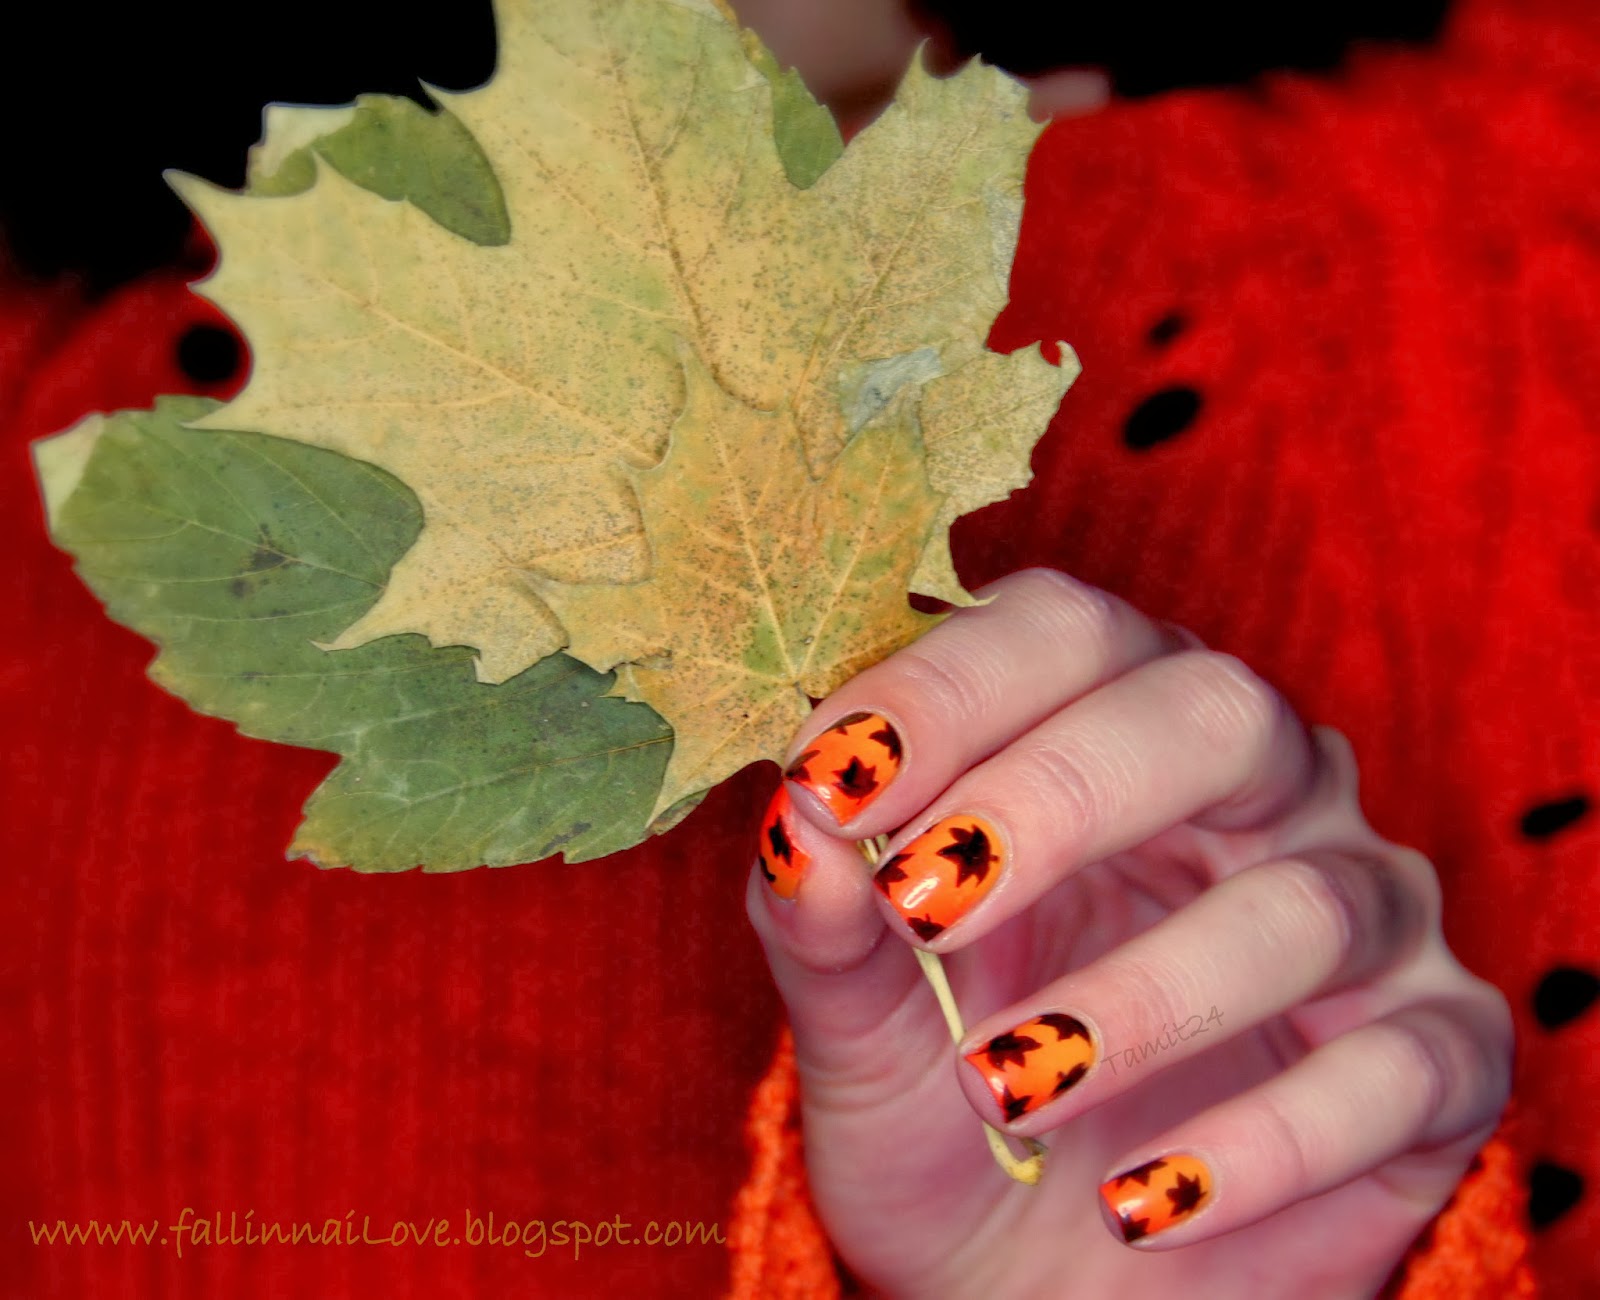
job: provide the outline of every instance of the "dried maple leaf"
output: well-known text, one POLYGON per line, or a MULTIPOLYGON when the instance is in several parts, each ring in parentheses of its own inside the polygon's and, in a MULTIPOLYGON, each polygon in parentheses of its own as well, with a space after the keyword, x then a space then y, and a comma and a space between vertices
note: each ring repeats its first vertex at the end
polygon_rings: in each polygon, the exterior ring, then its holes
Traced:
POLYGON ((910 609, 904 591, 941 501, 927 485, 917 435, 907 426, 870 427, 851 439, 819 482, 806 469, 798 426, 787 409, 765 414, 735 401, 692 361, 687 368, 687 402, 663 464, 633 476, 654 561, 650 578, 638 584, 541 585, 545 598, 572 635, 569 653, 601 671, 619 666, 618 692, 652 706, 673 728, 674 746, 656 812, 761 758, 778 758, 809 709, 808 695, 819 697, 913 638, 933 620, 910 609))
MULTIPOLYGON (((229 194, 187 177, 175 182, 218 241, 221 265, 203 290, 238 321, 251 342, 255 367, 245 392, 205 427, 246 428, 331 448, 389 470, 419 495, 426 524, 373 608, 328 643, 343 649, 398 631, 477 648, 482 680, 503 681, 557 648, 565 638, 536 593, 535 577, 619 584, 644 578, 651 562, 629 476, 659 462, 684 401, 684 348, 737 410, 791 412, 812 474, 823 474, 853 434, 872 423, 920 423, 929 483, 946 498, 938 525, 1027 481, 1027 454, 1072 374, 1031 349, 1003 358, 978 346, 1005 295, 1025 155, 1039 127, 1026 117, 1024 91, 991 68, 936 81, 914 65, 893 105, 806 189, 792 184, 775 144, 771 84, 755 71, 740 34, 707 0, 508 0, 497 7, 501 53, 495 78, 477 92, 439 97, 479 147, 503 195, 510 238, 495 247, 461 238, 408 202, 388 202, 317 162, 313 185, 287 198, 229 194)), ((961 600, 941 526, 930 529, 906 581, 916 590, 961 600)))
POLYGON ((926 626, 903 602, 906 588, 965 601, 949 562, 946 529, 953 517, 1027 482, 1029 451, 1077 365, 1050 366, 1037 349, 998 357, 978 344, 1004 297, 1031 124, 1020 91, 990 69, 939 82, 913 68, 895 105, 844 152, 831 122, 796 78, 705 0, 526 0, 499 5, 501 56, 494 80, 434 112, 385 96, 334 109, 272 107, 242 196, 177 180, 219 240, 220 268, 206 288, 244 327, 254 352, 251 383, 226 409, 181 402, 91 423, 39 451, 53 533, 115 616, 161 644, 152 675, 197 708, 234 719, 245 733, 339 752, 345 759, 313 797, 293 850, 325 865, 454 867, 613 852, 676 822, 720 774, 777 751, 817 695, 926 626), (643 704, 603 698, 609 680, 552 651, 568 641, 596 662, 615 662, 623 692, 672 712, 677 734, 643 704), (727 509, 760 506, 731 549, 727 509), (562 604, 569 626, 559 624, 539 593, 562 604))

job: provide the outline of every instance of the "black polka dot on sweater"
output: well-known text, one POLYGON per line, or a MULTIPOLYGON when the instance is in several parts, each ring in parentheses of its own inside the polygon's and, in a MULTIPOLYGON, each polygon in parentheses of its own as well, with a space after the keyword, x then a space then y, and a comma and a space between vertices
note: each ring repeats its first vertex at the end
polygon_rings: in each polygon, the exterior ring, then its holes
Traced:
POLYGON ((1574 1020, 1590 1008, 1600 996, 1600 979, 1594 972, 1579 968, 1562 966, 1551 969, 1540 981, 1532 997, 1534 1014, 1545 1028, 1555 1028, 1574 1020))
POLYGON ((1145 450, 1180 434, 1192 424, 1202 405, 1202 399, 1197 391, 1187 386, 1175 386, 1161 390, 1142 401, 1127 418, 1123 431, 1124 442, 1131 450, 1145 450))
POLYGON ((189 378, 199 383, 217 383, 232 378, 240 364, 240 350, 237 340, 229 331, 218 326, 206 324, 196 324, 187 329, 178 342, 176 349, 177 364, 189 378))
POLYGON ((1162 317, 1151 326, 1146 335, 1147 342, 1153 348, 1163 348, 1172 342, 1188 328, 1188 319, 1181 313, 1174 311, 1162 317))
POLYGON ((1540 1161, 1530 1169, 1528 1211, 1530 1222, 1535 1229, 1545 1228, 1570 1211, 1584 1195, 1585 1182, 1582 1176, 1574 1171, 1552 1162, 1540 1161))
POLYGON ((1525 837, 1535 840, 1545 839, 1572 825, 1587 815, 1591 808, 1591 802, 1585 794, 1579 793, 1570 796, 1538 804, 1529 808, 1520 818, 1520 830, 1525 837))

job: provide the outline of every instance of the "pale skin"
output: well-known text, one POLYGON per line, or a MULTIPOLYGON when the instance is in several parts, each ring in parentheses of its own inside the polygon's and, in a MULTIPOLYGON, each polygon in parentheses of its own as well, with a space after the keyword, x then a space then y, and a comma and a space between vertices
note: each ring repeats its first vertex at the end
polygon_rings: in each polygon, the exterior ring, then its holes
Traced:
POLYGON ((1491 1133, 1508 1096, 1512 1029, 1504 996, 1463 968, 1443 942, 1437 874, 1424 856, 1380 838, 1361 816, 1351 745, 1335 730, 1309 727, 1245 664, 1056 571, 1029 570, 983 589, 990 604, 957 612, 914 645, 858 676, 821 704, 796 741, 791 758, 839 719, 866 710, 892 721, 904 744, 904 766, 878 799, 842 827, 812 794, 793 784, 792 840, 810 859, 793 900, 782 899, 753 871, 747 904, 794 1029, 810 1190, 834 1244, 875 1293, 896 1297, 1172 1295, 1347 1297, 1373 1295, 1491 1133), (998 881, 969 912, 925 944, 876 888, 855 842, 892 831, 891 854, 943 816, 979 815, 1000 833, 1004 864, 998 881), (1101 1059, 1071 1091, 1009 1125, 966 1052, 1044 1012, 1069 1013, 1093 1029, 1101 1059), (1214 1182, 1197 1213, 1133 1244, 1125 1243, 1096 1192, 1108 1176, 1171 1152, 1199 1156, 1214 1182), (1047 1142, 1046 1173, 1037 1187, 1013 1183, 993 1162, 976 1120, 1047 1142), (943 954, 969 1030, 956 1051, 910 948, 943 954))
MULTIPOLYGON (((1383 839, 1362 816, 1353 748, 1337 730, 1305 724, 1277 691, 1241 662, 1060 572, 1030 569, 982 589, 987 605, 957 611, 920 641, 858 676, 820 704, 789 750, 793 761, 841 719, 867 712, 891 722, 903 746, 903 766, 875 800, 843 824, 806 788, 791 782, 788 834, 807 861, 793 898, 783 898, 753 869, 746 902, 794 1031, 810 1191, 832 1242, 874 1295, 960 1299, 1138 1295, 1340 1298, 1375 1295, 1493 1131, 1509 1095, 1513 1030, 1504 995, 1465 969, 1444 943, 1438 873, 1422 854, 1383 839), (967 912, 931 940, 919 938, 874 879, 856 843, 888 833, 887 859, 947 816, 979 816, 998 837, 998 879, 967 912), (1009 1123, 970 1052, 1048 1012, 1075 1018, 1094 1039, 1093 1067, 1060 1095, 1009 1123), (1105 1180, 1156 1157, 1201 1160, 1208 1194, 1197 1208, 1132 1243, 1097 1191, 1105 1180), (995 1165, 978 1121, 1048 1145, 1039 1185, 1014 1183, 995 1165), (957 1047, 911 949, 941 954, 968 1029, 957 1047)), ((893 3, 797 7, 750 0, 735 6, 848 117, 870 118, 876 83, 900 65, 921 33, 893 3), (828 59, 842 31, 855 43, 848 68, 828 59)), ((1105 91, 1076 72, 1034 86, 1038 113, 1089 111, 1105 91)))

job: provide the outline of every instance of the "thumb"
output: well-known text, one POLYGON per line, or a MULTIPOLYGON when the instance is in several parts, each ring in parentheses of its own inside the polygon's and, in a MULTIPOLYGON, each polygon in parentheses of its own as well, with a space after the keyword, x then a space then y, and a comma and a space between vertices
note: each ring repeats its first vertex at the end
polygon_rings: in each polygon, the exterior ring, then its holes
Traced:
POLYGON ((921 977, 911 950, 892 936, 873 898, 872 868, 854 842, 822 828, 799 809, 790 784, 779 784, 761 822, 756 860, 751 875, 746 907, 789 1013, 798 1062, 824 1076, 845 1079, 859 1068, 879 1071, 880 1034, 892 1009, 905 1002, 921 977))
POLYGON ((784 782, 775 793, 760 827, 760 852, 750 876, 746 905, 793 1028, 811 1178, 819 1208, 854 1219, 848 1201, 870 1195, 879 1205, 897 1187, 912 1191, 934 1177, 951 1190, 981 1186, 995 1169, 974 1112, 960 1087, 949 1028, 907 942, 887 926, 872 883, 872 865, 823 813, 801 805, 811 797, 784 782))

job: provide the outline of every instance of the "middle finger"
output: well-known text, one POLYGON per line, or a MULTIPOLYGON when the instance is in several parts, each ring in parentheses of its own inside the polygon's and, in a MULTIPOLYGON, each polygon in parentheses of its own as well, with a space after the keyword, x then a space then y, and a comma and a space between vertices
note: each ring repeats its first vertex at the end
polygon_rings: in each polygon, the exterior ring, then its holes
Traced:
POLYGON ((893 840, 873 883, 915 938, 943 952, 971 942, 1026 908, 1071 873, 1208 812, 1211 823, 1241 829, 1284 815, 1311 792, 1317 766, 1309 734, 1286 702, 1235 658, 1210 651, 1192 651, 1153 659, 1063 708, 955 782, 893 840), (963 924, 952 942, 944 934, 959 921, 963 924))
POLYGON ((854 839, 868 838, 902 824, 960 774, 1077 697, 1138 664, 1181 648, 1182 635, 1151 621, 1119 598, 1054 571, 1038 569, 1012 574, 977 593, 990 603, 959 610, 912 645, 865 671, 834 693, 808 721, 791 750, 785 774, 854 839))

